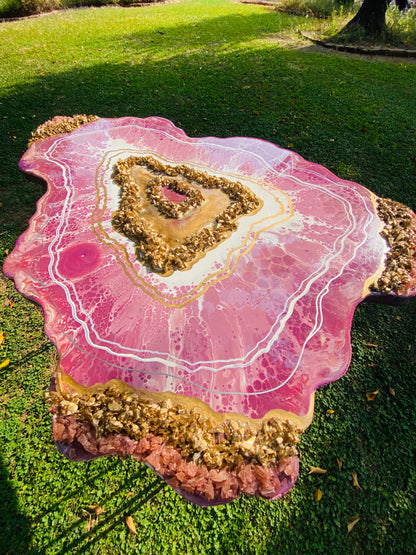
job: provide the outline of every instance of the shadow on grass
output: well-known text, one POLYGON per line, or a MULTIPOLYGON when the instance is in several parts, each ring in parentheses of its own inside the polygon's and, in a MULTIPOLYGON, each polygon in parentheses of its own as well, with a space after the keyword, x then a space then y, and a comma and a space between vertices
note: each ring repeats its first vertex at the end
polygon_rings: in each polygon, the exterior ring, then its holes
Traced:
POLYGON ((30 524, 27 519, 21 511, 17 499, 17 495, 12 485, 9 473, 3 465, 3 460, 0 456, 0 549, 0 553, 13 555, 23 553, 25 548, 29 545, 31 534, 30 524))
MULTIPOLYGON (((126 518, 134 513, 146 503, 152 500, 165 486, 163 481, 155 477, 155 480, 141 490, 139 485, 138 492, 131 492, 131 495, 115 510, 110 513, 95 514, 94 506, 83 508, 85 519, 78 519, 69 526, 65 527, 62 532, 54 536, 50 543, 46 543, 41 547, 47 552, 51 551, 55 544, 63 545, 63 550, 65 553, 82 552, 90 545, 98 542, 117 527, 126 527, 126 518), (65 538, 71 537, 71 532, 75 532, 72 536, 77 536, 71 541, 65 542, 65 538)), ((139 483, 144 476, 145 472, 143 465, 139 465, 139 469, 137 473, 129 477, 129 481, 139 483)), ((58 509, 65 506, 66 501, 70 498, 71 494, 67 494, 60 499, 51 509, 58 509)), ((118 492, 109 492, 100 502, 104 507, 106 502, 111 496, 117 495, 118 492)), ((95 476, 96 479, 100 478, 105 481, 104 473, 95 476)))

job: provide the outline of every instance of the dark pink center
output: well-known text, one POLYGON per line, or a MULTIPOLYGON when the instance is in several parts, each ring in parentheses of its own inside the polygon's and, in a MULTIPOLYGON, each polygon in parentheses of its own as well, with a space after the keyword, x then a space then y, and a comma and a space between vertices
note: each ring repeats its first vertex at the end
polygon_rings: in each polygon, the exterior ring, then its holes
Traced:
POLYGON ((187 196, 184 194, 178 193, 168 186, 164 186, 161 191, 162 196, 167 199, 167 200, 178 204, 186 200, 187 196))

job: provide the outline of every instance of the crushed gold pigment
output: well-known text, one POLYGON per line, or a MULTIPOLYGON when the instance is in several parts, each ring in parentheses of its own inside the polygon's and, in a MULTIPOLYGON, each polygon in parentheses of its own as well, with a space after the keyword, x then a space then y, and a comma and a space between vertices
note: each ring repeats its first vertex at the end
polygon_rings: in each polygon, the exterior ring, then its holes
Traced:
POLYGON ((239 217, 257 212, 262 207, 262 201, 243 184, 193 169, 185 165, 174 166, 165 165, 150 156, 138 157, 133 156, 116 162, 112 176, 116 184, 120 186, 121 194, 119 208, 113 216, 112 224, 115 230, 132 240, 136 246, 136 257, 151 270, 162 275, 169 275, 176 270, 187 270, 208 251, 227 238, 238 227, 236 222, 239 217), (174 200, 169 199, 169 194, 177 195, 174 200))
POLYGON ((80 422, 87 421, 92 425, 97 438, 118 434, 124 435, 132 439, 139 440, 151 434, 163 437, 164 441, 179 451, 181 455, 209 468, 221 469, 225 468, 232 469, 248 459, 253 463, 272 467, 282 458, 296 456, 296 445, 299 441, 300 431, 292 422, 275 418, 265 419, 257 430, 250 429, 249 424, 230 419, 218 424, 206 415, 194 410, 168 400, 156 402, 141 398, 139 392, 130 391, 125 392, 113 385, 100 392, 81 394, 77 392, 52 392, 47 394, 47 399, 50 404, 50 412, 58 417, 74 415, 80 422))
POLYGON ((370 287, 374 291, 378 291, 383 293, 398 292, 405 289, 406 285, 409 281, 414 264, 416 241, 416 235, 412 227, 412 221, 413 217, 409 208, 402 204, 390 199, 384 199, 380 198, 377 202, 378 204, 377 208, 379 217, 386 223, 380 234, 385 238, 390 248, 385 261, 385 268, 380 278, 370 287))

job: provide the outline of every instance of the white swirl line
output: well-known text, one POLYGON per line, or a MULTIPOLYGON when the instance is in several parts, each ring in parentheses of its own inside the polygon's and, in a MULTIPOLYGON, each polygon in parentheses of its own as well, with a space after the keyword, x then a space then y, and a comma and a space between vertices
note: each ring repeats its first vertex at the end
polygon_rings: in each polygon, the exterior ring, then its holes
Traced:
MULTIPOLYGON (((242 364, 241 359, 235 359, 212 361, 199 361, 195 363, 181 359, 167 360, 162 356, 173 358, 170 353, 148 352, 159 356, 143 358, 132 353, 122 352, 122 356, 142 362, 156 362, 173 367, 181 367, 188 372, 190 372, 189 366, 198 366, 192 373, 200 369, 215 371, 233 367, 237 364, 244 367, 251 365, 257 357, 270 350, 272 344, 276 341, 289 317, 293 313, 296 302, 308 292, 312 284, 328 270, 331 261, 343 251, 346 238, 352 231, 347 230, 341 238, 341 247, 335 252, 335 244, 332 253, 327 254, 323 269, 311 276, 305 286, 306 279, 301 284, 298 289, 287 301, 282 311, 266 337, 259 341, 248 354, 256 353, 251 359, 242 364), (208 363, 228 362, 220 368, 213 369, 212 366, 202 366, 208 363), (283 323, 281 320, 277 331, 273 332, 279 318, 287 310, 283 323), (268 344, 259 351, 259 345, 266 342, 269 337, 268 344), (303 293, 296 295, 304 287, 303 293), (187 365, 178 365, 179 361, 187 365), (290 301, 290 306, 288 311, 287 306, 290 301)), ((60 245, 60 235, 61 229, 65 230, 68 223, 65 219, 66 212, 73 196, 73 184, 70 178, 70 168, 64 163, 62 163, 50 156, 49 161, 56 163, 62 170, 64 178, 65 187, 69 194, 64 203, 64 209, 61 214, 61 223, 57 226, 56 239, 52 241, 48 248, 51 259, 49 266, 50 275, 53 277, 52 267, 55 260, 52 248, 56 242, 60 245)), ((353 259, 358 248, 366 241, 365 237, 361 244, 355 248, 354 255, 343 266, 337 276, 333 277, 319 294, 315 303, 317 312, 314 327, 304 342, 298 362, 293 372, 295 372, 299 364, 306 345, 322 325, 322 314, 321 309, 323 297, 327 294, 330 283, 342 274, 346 266, 353 259), (318 320, 321 322, 318 327, 318 320)), ((58 281, 58 283, 65 291, 67 299, 71 307, 71 312, 74 320, 80 324, 84 330, 86 339, 91 346, 105 351, 112 355, 121 355, 108 347, 95 344, 91 337, 89 330, 84 321, 78 317, 77 308, 71 297, 69 289, 64 283, 58 281)), ((94 334, 99 340, 122 349, 126 348, 116 342, 112 342, 101 338, 95 329, 94 325, 91 321, 94 334)), ((257 154, 239 148, 239 152, 260 158, 264 165, 269 166, 276 174, 276 170, 257 154)), ((205 142, 199 143, 227 150, 235 151, 237 149, 205 142)), ((330 194, 345 204, 344 199, 332 193, 320 185, 311 186, 321 189, 330 194)), ((62 280, 66 281, 57 270, 57 265, 59 261, 59 252, 57 252, 56 273, 62 280)), ((72 284, 68 282, 72 289, 82 309, 78 295, 72 284)), ((290 175, 290 178, 296 180, 305 185, 312 185, 290 175)), ((351 215, 351 204, 347 202, 348 211, 351 215)), ((190 141, 181 141, 175 137, 172 138, 188 144, 190 141)), ((54 146, 50 151, 50 155, 53 155, 54 146)), ((168 133, 163 134, 171 137, 168 133)), ((335 183, 327 178, 331 183, 335 183)), ((339 236, 336 241, 340 240, 339 236)))

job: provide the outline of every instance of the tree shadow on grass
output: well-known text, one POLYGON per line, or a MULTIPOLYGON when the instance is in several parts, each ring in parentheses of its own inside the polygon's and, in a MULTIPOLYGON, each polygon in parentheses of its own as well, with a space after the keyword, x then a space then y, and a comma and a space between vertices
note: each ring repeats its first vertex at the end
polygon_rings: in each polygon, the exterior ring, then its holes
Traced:
POLYGON ((8 472, 3 464, 3 458, 0 457, 0 554, 20 555, 27 552, 26 547, 30 544, 31 532, 30 525, 27 519, 21 511, 17 500, 17 496, 8 472))
MULTIPOLYGON (((108 512, 103 509, 110 498, 117 496, 119 492, 108 489, 105 496, 100 500, 100 505, 86 505, 82 510, 84 518, 79 518, 53 535, 53 539, 43 545, 42 549, 46 552, 51 552, 56 545, 62 545, 62 553, 85 552, 88 548, 113 532, 115 528, 126 528, 126 518, 132 515, 141 507, 152 500, 165 486, 164 482, 155 476, 153 481, 146 485, 142 486, 146 472, 144 465, 138 463, 136 472, 129 476, 129 482, 138 486, 117 508, 108 512)), ((48 506, 48 510, 64 510, 70 497, 79 494, 76 489, 72 492, 67 493, 53 506, 48 506)), ((95 480, 99 479, 105 483, 105 472, 95 474, 95 480)), ((118 462, 114 458, 113 465, 118 462)))

